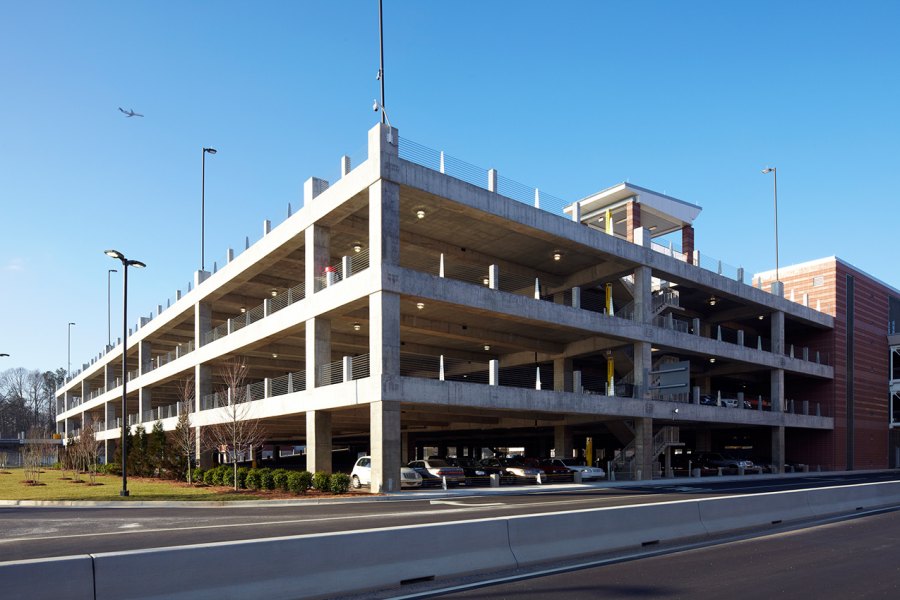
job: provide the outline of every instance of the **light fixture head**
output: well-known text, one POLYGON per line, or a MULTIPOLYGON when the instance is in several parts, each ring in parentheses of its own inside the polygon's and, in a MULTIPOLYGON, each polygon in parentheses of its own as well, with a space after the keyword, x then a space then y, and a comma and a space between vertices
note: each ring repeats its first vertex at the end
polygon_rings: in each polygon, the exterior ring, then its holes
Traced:
POLYGON ((416 217, 419 219, 424 219, 426 215, 424 209, 418 209, 416 212, 416 217))
POLYGON ((11 356, 7 353, 0 353, 0 357, 8 357, 11 356))
POLYGON ((718 300, 717 299, 715 296, 710 296, 708 303, 710 306, 714 306, 716 305, 718 300))
POLYGON ((377 100, 373 100, 373 104, 372 108, 374 112, 378 112, 379 108, 379 104, 378 104, 377 100))
POLYGON ((557 251, 554 251, 553 256, 554 261, 560 261, 562 256, 561 252, 559 250, 555 250, 557 251))
POLYGON ((485 285, 489 285, 490 282, 488 277, 484 277, 486 278, 483 278, 483 284, 485 285))
POLYGON ((353 329, 356 331, 360 331, 361 327, 361 324, 358 322, 354 322, 353 325, 353 329))
POLYGON ((762 314, 761 313, 758 317, 759 320, 764 320, 764 315, 762 314))
POLYGON ((145 268, 146 264, 141 261, 135 260, 129 260, 127 263, 128 266, 131 266, 137 268, 145 268))
POLYGON ((105 254, 110 257, 121 260, 124 259, 124 255, 118 251, 113 249, 105 250, 105 254))
POLYGON ((276 359, 278 358, 278 354, 276 353, 272 353, 272 358, 276 359))
POLYGON ((673 409, 673 414, 677 414, 676 415, 679 413, 679 409, 678 408, 674 408, 676 409, 673 409))
POLYGON ((246 313, 246 307, 242 306, 240 307, 240 311, 242 314, 246 313))
POLYGON ((203 150, 203 152, 211 154, 213 154, 213 155, 217 153, 217 150, 214 148, 208 147, 204 147, 203 150))
POLYGON ((711 357, 709 360, 710 364, 714 364, 716 362, 716 358, 715 357, 711 357))
POLYGON ((486 344, 484 346, 484 350, 487 351, 489 351, 491 348, 491 346, 486 344))
POLYGON ((776 171, 776 168, 772 167, 768 167, 760 171, 764 174, 767 174, 771 172, 776 171))
POLYGON ((417 309, 421 310, 424 309, 424 305, 425 306, 423 302, 417 302, 416 305, 417 309))
POLYGON ((351 246, 352 250, 356 253, 360 253, 363 248, 362 243, 358 241, 354 242, 353 242, 351 246))
POLYGON ((272 297, 276 297, 278 293, 277 289, 275 289, 273 288, 270 293, 272 297))

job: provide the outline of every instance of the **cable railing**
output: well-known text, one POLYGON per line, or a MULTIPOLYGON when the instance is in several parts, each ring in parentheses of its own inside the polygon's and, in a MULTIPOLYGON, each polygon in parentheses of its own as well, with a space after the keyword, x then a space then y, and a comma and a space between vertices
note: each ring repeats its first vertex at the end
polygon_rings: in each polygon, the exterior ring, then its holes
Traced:
POLYGON ((340 360, 318 366, 316 370, 316 386, 318 387, 331 385, 343 382, 343 361, 340 360))
POLYGON ((349 379, 354 380, 370 377, 370 354, 364 354, 350 357, 350 367, 351 367, 349 379))
POLYGON ((271 396, 278 396, 306 390, 306 373, 303 369, 302 371, 293 372, 270 380, 270 386, 271 396))
POLYGON ((315 277, 314 291, 317 292, 341 281, 369 267, 369 249, 361 249, 360 252, 355 252, 351 255, 344 256, 337 264, 329 265, 324 268, 323 273, 315 277))
POLYGON ((283 291, 275 290, 272 297, 263 301, 263 303, 243 312, 243 313, 227 319, 222 323, 201 335, 202 345, 208 344, 255 323, 284 308, 305 298, 305 285, 301 283, 283 291))

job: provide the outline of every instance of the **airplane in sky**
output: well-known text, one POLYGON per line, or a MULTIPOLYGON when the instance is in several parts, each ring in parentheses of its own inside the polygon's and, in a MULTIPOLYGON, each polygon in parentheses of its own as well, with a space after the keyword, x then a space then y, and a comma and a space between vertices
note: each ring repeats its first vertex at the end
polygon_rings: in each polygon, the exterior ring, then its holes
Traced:
POLYGON ((132 117, 143 117, 144 115, 137 113, 130 109, 128 110, 122 109, 124 108, 119 107, 118 110, 124 114, 129 118, 132 117))

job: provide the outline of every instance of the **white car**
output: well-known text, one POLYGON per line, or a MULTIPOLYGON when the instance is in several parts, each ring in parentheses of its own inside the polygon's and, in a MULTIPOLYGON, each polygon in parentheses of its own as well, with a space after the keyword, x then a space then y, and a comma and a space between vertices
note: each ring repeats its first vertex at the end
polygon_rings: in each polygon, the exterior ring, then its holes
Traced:
MULTIPOLYGON (((367 486, 371 484, 371 457, 365 456, 359 458, 353 468, 351 475, 351 486, 355 489, 359 489, 363 484, 367 486)), ((401 467, 400 474, 400 480, 401 488, 406 487, 421 487, 423 479, 419 473, 412 469, 407 467, 401 467)))
POLYGON ((554 458, 552 463, 563 466, 574 472, 580 472, 583 481, 591 479, 603 479, 606 475, 604 469, 585 465, 583 459, 571 458, 554 458))

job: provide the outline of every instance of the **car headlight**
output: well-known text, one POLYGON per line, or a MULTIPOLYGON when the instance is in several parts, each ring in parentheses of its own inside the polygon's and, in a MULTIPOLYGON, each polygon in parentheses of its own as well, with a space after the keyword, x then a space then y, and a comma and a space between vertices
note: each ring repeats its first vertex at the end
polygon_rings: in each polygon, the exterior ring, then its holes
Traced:
POLYGON ((480 470, 476 470, 475 473, 477 476, 481 476, 485 475, 485 472, 480 470))

